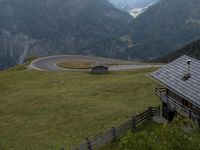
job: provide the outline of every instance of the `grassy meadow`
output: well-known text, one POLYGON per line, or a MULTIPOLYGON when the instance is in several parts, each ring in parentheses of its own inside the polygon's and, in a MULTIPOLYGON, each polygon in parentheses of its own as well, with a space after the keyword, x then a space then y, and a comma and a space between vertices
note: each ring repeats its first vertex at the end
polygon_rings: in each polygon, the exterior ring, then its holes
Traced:
POLYGON ((13 70, 0 72, 0 150, 58 150, 64 145, 66 149, 70 149, 72 145, 81 141, 87 136, 92 136, 104 131, 114 125, 118 125, 124 122, 135 113, 143 111, 149 106, 154 106, 159 104, 159 100, 154 94, 154 89, 155 83, 145 75, 150 72, 156 69, 142 69, 140 70, 121 72, 114 72, 104 75, 94 75, 84 72, 42 72, 30 70, 13 70))

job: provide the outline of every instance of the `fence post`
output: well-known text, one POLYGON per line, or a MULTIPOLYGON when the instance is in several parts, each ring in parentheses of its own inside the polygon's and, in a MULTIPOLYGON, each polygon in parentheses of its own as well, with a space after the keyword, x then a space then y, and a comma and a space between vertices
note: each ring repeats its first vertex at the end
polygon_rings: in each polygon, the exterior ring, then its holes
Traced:
POLYGON ((132 127, 134 131, 136 128, 136 119, 135 114, 132 118, 132 127))
POLYGON ((79 148, 74 145, 72 149, 73 150, 79 150, 79 148))
POLYGON ((86 143, 88 150, 92 150, 92 146, 90 141, 88 137, 86 139, 86 143))
POLYGON ((113 137, 113 142, 116 141, 117 137, 116 132, 116 128, 114 126, 111 128, 113 137))
POLYGON ((151 105, 149 108, 148 106, 149 114, 150 112, 150 117, 153 117, 154 116, 151 105))
POLYGON ((61 150, 64 150, 64 146, 63 147, 62 145, 61 150))
POLYGON ((159 115, 161 115, 161 106, 159 104, 159 115))

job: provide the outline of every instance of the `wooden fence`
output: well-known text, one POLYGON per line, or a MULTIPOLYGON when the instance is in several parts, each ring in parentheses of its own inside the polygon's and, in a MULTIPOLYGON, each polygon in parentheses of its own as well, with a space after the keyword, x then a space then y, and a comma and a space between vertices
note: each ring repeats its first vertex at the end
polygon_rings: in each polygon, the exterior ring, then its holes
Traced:
MULTIPOLYGON (((145 121, 146 120, 150 119, 154 116, 156 115, 160 115, 160 106, 158 107, 150 107, 145 111, 137 115, 135 115, 128 121, 121 125, 117 127, 113 127, 108 130, 105 132, 95 137, 89 138, 87 137, 84 141, 79 144, 74 146, 72 149, 73 150, 93 150, 97 148, 99 148, 111 142, 115 141, 124 135, 130 130, 136 130, 137 125, 138 125, 145 121)), ((64 148, 62 149, 64 150, 64 148)))

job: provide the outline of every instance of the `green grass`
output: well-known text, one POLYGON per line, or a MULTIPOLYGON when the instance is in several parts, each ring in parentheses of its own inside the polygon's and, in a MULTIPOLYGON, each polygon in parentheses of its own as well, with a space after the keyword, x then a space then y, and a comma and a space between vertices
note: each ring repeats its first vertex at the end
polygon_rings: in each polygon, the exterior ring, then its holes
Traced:
POLYGON ((27 66, 25 64, 21 64, 19 65, 18 65, 14 67, 8 69, 8 71, 19 71, 26 70, 27 66))
POLYGON ((156 105, 160 104, 156 96, 154 96, 154 82, 146 76, 146 73, 153 71, 155 69, 146 69, 142 70, 110 73, 106 75, 92 75, 88 73, 68 72, 54 72, 56 73, 48 72, 31 71, 29 70, 0 72, 0 146, 0 150, 47 150, 51 149, 55 150, 59 149, 63 145, 69 150, 73 144, 78 143, 87 136, 92 136, 104 131, 111 127, 113 125, 118 125, 122 123, 135 113, 142 111, 151 105, 156 105))

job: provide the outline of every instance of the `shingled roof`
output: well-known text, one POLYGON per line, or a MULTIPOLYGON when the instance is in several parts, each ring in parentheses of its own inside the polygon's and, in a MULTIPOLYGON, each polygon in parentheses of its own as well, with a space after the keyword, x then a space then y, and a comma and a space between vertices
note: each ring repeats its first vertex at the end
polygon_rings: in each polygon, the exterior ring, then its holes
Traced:
POLYGON ((168 64, 156 71, 149 75, 158 81, 166 87, 172 90, 181 96, 190 101, 194 104, 200 106, 200 61, 185 55, 168 64), (190 59, 191 61, 191 67, 190 74, 191 72, 191 77, 185 81, 183 80, 182 79, 186 72, 187 64, 187 60, 190 59))

